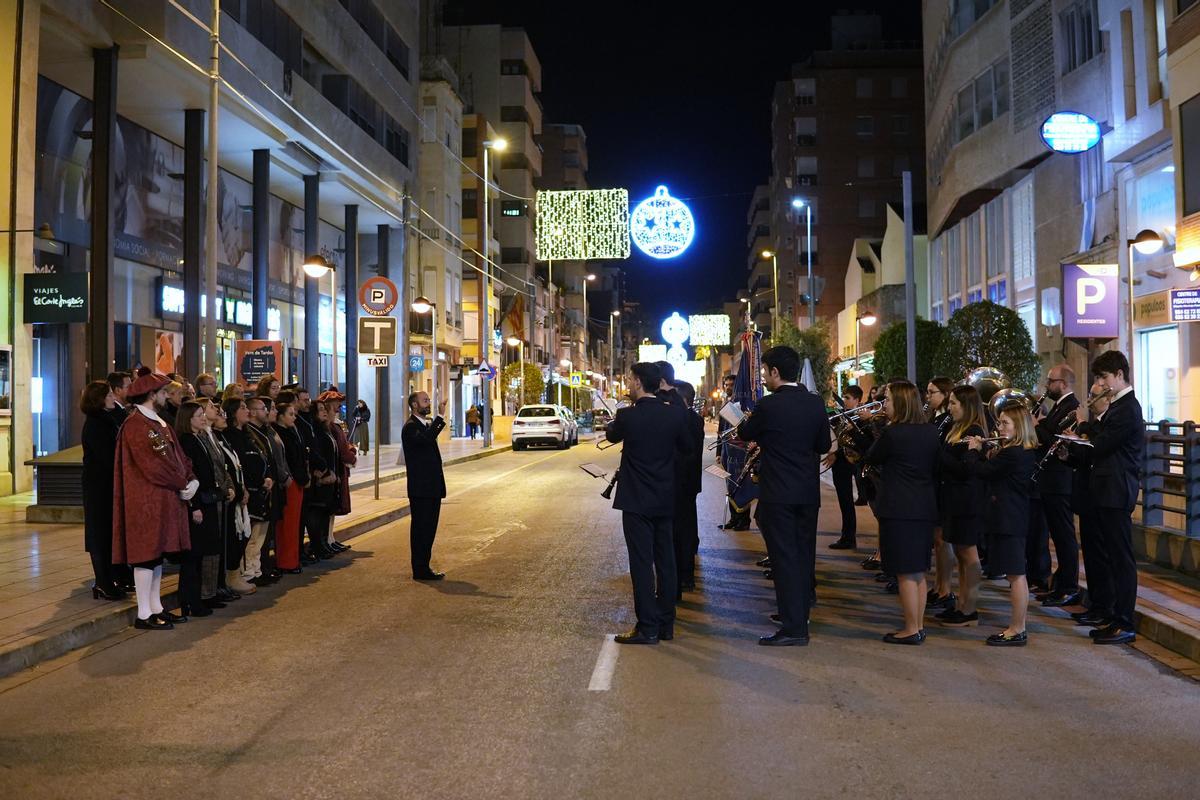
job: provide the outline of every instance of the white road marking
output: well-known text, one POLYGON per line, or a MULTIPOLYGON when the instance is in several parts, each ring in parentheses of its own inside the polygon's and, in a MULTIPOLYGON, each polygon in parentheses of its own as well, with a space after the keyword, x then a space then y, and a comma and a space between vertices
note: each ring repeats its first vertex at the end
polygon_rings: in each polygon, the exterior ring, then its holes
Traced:
POLYGON ((610 689, 613 675, 615 671, 620 646, 616 643, 614 634, 606 635, 590 680, 588 691, 606 691, 610 689))

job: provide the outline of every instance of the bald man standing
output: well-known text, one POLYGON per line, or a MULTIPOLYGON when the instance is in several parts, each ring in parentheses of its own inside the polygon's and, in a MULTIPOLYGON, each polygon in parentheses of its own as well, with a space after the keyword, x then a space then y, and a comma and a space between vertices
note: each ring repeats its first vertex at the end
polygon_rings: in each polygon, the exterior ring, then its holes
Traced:
MULTIPOLYGON (((1027 551, 1030 582, 1036 577, 1049 582, 1049 590, 1039 596, 1043 606, 1058 606, 1075 605, 1081 601, 1078 580, 1079 566, 1079 551, 1071 507, 1072 471, 1065 461, 1051 457, 1046 462, 1036 484, 1044 517, 1044 524, 1038 519, 1037 537, 1031 536, 1027 551), (1049 577, 1050 563, 1047 529, 1057 556, 1058 566, 1051 581, 1049 577)), ((1048 412, 1037 420, 1036 430, 1043 457, 1058 433, 1064 432, 1075 420, 1075 411, 1081 405, 1074 393, 1075 373, 1066 363, 1052 367, 1047 376, 1046 400, 1054 402, 1048 412)), ((1037 515, 1031 514, 1031 520, 1037 519, 1037 515)))

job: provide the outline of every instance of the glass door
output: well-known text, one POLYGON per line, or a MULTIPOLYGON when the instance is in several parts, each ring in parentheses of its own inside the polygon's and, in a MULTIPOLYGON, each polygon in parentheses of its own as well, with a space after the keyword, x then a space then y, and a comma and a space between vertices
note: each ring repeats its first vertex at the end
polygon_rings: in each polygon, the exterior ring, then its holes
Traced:
POLYGON ((1142 405, 1145 419, 1152 422, 1165 421, 1178 422, 1180 413, 1179 356, 1178 325, 1138 332, 1138 358, 1135 362, 1136 393, 1142 405))

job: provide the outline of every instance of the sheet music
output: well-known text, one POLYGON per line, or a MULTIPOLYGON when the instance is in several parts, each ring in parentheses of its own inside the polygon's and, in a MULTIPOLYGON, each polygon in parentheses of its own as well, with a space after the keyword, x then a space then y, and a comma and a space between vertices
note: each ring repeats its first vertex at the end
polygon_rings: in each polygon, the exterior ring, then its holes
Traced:
POLYGON ((741 421, 745 415, 738 404, 730 401, 723 406, 719 413, 720 417, 724 419, 732 425, 736 427, 741 421))
POLYGON ((608 469, 597 464, 588 462, 580 465, 578 467, 591 476, 597 478, 603 478, 608 476, 608 469))
POLYGON ((1071 444, 1081 445, 1088 447, 1094 447, 1093 443, 1085 439, 1082 439, 1075 436, 1060 434, 1056 434, 1056 438, 1064 440, 1071 444))
POLYGON ((704 472, 723 480, 728 479, 732 474, 722 468, 719 464, 714 463, 705 468, 704 472))

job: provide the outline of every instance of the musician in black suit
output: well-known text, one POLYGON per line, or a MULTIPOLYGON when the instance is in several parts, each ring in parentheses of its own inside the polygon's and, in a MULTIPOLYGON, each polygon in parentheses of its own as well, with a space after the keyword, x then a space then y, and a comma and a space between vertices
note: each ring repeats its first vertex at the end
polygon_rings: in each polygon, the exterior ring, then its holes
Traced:
MULTIPOLYGON (((1081 624, 1106 627, 1113 615, 1114 593, 1111 565, 1100 538, 1099 529, 1090 491, 1091 448, 1082 446, 1060 448, 1057 456, 1072 469, 1072 509, 1078 517, 1079 540, 1084 568, 1087 578, 1086 611, 1072 613, 1072 617, 1081 624)), ((1096 382, 1091 388, 1088 404, 1091 420, 1095 419, 1107 411, 1108 401, 1104 388, 1096 382)), ((1087 430, 1081 424, 1080 429, 1087 430)))
MULTIPOLYGON (((823 463, 829 466, 838 501, 841 518, 841 533, 838 540, 828 545, 831 550, 852 550, 856 548, 857 520, 853 485, 858 467, 848 459, 844 447, 840 446, 844 439, 853 441, 855 429, 848 416, 843 416, 841 423, 845 436, 839 435, 839 447, 826 456, 823 463)), ((849 411, 857 408, 861 403, 863 393, 860 386, 847 386, 846 392, 842 395, 841 411, 849 411)))
POLYGON ((606 429, 606 440, 615 443, 624 442, 613 508, 623 511, 622 521, 628 552, 637 624, 632 630, 614 638, 619 644, 657 644, 660 639, 672 640, 677 583, 671 518, 675 507, 675 462, 690 455, 691 444, 684 415, 675 407, 655 396, 661 385, 661 372, 654 363, 640 362, 632 366, 631 394, 635 404, 619 410, 606 429))
POLYGON ((1132 545, 1132 513, 1139 491, 1139 469, 1144 458, 1145 427, 1142 409, 1129 382, 1129 366, 1127 358, 1118 351, 1107 351, 1092 361, 1091 370, 1098 384, 1113 393, 1109 407, 1096 421, 1088 422, 1086 406, 1076 410, 1077 419, 1092 445, 1089 489, 1101 544, 1110 561, 1114 592, 1113 616, 1108 625, 1092 633, 1096 644, 1123 644, 1135 641, 1133 617, 1137 594, 1137 567, 1132 545))
POLYGON ((905 626, 899 631, 886 634, 883 638, 888 644, 921 645, 925 639, 923 621, 927 600, 925 574, 929 568, 938 511, 936 478, 941 446, 937 430, 925 420, 915 384, 899 379, 887 385, 884 409, 889 422, 863 459, 866 463, 881 468, 874 509, 879 520, 881 565, 886 574, 896 576, 905 626))
MULTIPOLYGON (((1077 604, 1080 600, 1078 580, 1079 552, 1071 507, 1072 471, 1066 463, 1054 457, 1046 459, 1037 480, 1037 492, 1040 496, 1041 516, 1031 513, 1034 523, 1027 546, 1027 559, 1030 584, 1047 581, 1050 566, 1049 539, 1053 540, 1058 566, 1049 585, 1051 591, 1039 596, 1043 606, 1061 606, 1077 604)), ((1081 405, 1074 393, 1075 373, 1068 364, 1060 364, 1050 369, 1047 377, 1046 398, 1054 403, 1045 415, 1037 419, 1036 432, 1040 445, 1038 459, 1043 459, 1056 438, 1076 421, 1075 410, 1081 405)))
POLYGON ((676 458, 677 481, 673 527, 678 587, 677 601, 682 599, 682 592, 695 590, 695 559, 699 546, 697 511, 697 497, 701 491, 702 466, 702 456, 704 444, 704 421, 694 409, 695 389, 689 382, 676 380, 673 384, 676 393, 684 402, 687 408, 683 412, 691 445, 688 456, 676 458))
POLYGON ((771 393, 759 402, 754 411, 738 425, 738 438, 755 442, 761 447, 759 518, 772 569, 782 629, 772 635, 759 638, 759 644, 771 646, 807 645, 809 641, 808 620, 814 589, 816 526, 820 503, 819 473, 821 456, 830 450, 832 442, 828 417, 821 397, 796 384, 801 358, 793 348, 777 345, 762 356, 764 383, 771 393))
POLYGON ((405 460, 407 488, 411 513, 410 536, 411 566, 414 580, 433 581, 444 579, 444 573, 431 570, 430 559, 439 520, 441 501, 447 494, 437 436, 446 426, 442 415, 445 409, 445 399, 439 402, 438 415, 430 421, 431 402, 427 392, 416 392, 408 396, 408 405, 411 413, 402 430, 402 447, 405 460))

